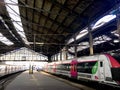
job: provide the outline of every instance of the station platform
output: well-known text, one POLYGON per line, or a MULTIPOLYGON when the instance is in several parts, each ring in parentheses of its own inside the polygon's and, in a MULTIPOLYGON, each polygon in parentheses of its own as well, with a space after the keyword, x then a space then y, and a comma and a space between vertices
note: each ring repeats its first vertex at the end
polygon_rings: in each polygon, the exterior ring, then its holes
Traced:
POLYGON ((94 90, 94 89, 87 87, 84 86, 79 84, 80 85, 75 84, 71 82, 57 77, 47 73, 41 71, 41 72, 34 71, 33 74, 29 74, 29 71, 26 71, 22 73, 15 78, 7 85, 6 86, 3 90, 94 90))

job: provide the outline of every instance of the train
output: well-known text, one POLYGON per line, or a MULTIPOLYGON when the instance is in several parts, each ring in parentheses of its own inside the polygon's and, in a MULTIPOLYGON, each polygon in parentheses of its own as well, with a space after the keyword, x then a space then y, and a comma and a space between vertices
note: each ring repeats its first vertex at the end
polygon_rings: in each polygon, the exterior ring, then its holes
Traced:
POLYGON ((26 70, 24 66, 16 65, 11 65, 3 63, 0 63, 0 78, 2 78, 4 76, 8 75, 22 71, 26 70))
POLYGON ((116 86, 120 87, 120 54, 119 56, 117 55, 111 55, 106 53, 104 54, 93 55, 87 56, 83 56, 78 58, 70 59, 72 60, 57 61, 51 62, 46 64, 44 68, 44 71, 52 74, 58 75, 62 76, 60 75, 66 76, 70 78, 73 78, 79 80, 89 81, 96 82, 109 85, 116 86))

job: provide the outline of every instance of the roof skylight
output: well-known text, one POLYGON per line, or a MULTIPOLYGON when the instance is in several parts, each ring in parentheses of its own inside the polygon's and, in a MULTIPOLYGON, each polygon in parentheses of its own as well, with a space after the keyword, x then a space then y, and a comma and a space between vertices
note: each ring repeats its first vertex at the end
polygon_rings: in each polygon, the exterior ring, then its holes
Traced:
POLYGON ((80 51, 85 49, 89 47, 89 42, 82 42, 80 43, 79 44, 79 45, 77 49, 77 51, 80 51))
POLYGON ((87 33, 88 35, 88 28, 83 29, 85 30, 79 31, 81 32, 77 35, 76 40, 77 40, 86 35, 87 33))
POLYGON ((119 37, 119 33, 118 30, 114 30, 116 31, 112 31, 111 34, 113 34, 118 37, 119 37))
POLYGON ((113 40, 111 38, 105 35, 101 35, 103 36, 96 37, 94 40, 94 44, 92 45, 97 45, 108 41, 113 40))
MULTIPOLYGON (((86 28, 81 31, 79 33, 76 37, 76 41, 77 40, 81 38, 87 34, 88 34, 88 28, 86 28)), ((68 44, 74 42, 74 39, 72 37, 68 42, 68 44)))
POLYGON ((19 7, 17 6, 18 4, 18 0, 3 0, 5 1, 7 10, 10 16, 12 21, 15 21, 13 22, 15 29, 16 27, 16 29, 18 33, 26 44, 28 44, 28 42, 24 32, 23 27, 21 21, 19 10, 19 7), (14 6, 14 4, 15 4, 15 5, 14 6))
POLYGON ((73 42, 75 40, 72 38, 69 40, 68 40, 67 44, 69 44, 73 42))
POLYGON ((118 39, 114 39, 113 41, 114 43, 118 43, 120 41, 119 38, 119 31, 117 30, 113 31, 110 33, 112 34, 117 37, 118 37, 118 39))
MULTIPOLYGON (((116 18, 116 15, 107 15, 105 16, 100 19, 93 25, 92 30, 94 30, 98 28, 112 20, 116 18)), ((86 28, 81 31, 80 32, 76 37, 76 41, 77 40, 81 38, 87 34, 88 34, 88 28, 86 28)), ((72 40, 71 38, 68 43, 74 42, 73 38, 72 40)))
POLYGON ((5 44, 9 46, 15 44, 9 40, 1 33, 0 34, 0 41, 5 44))
POLYGON ((96 28, 100 27, 106 23, 116 18, 116 15, 107 15, 103 17, 96 22, 92 28, 92 30, 96 29, 96 28))
MULTIPOLYGON (((77 48, 77 52, 85 49, 89 47, 89 42, 83 42, 79 43, 79 44, 77 48)), ((75 53, 75 47, 74 46, 70 48, 69 47, 69 51, 73 53, 75 53)))
POLYGON ((16 40, 18 40, 9 28, 1 16, 0 15, 0 19, 4 25, 11 34, 16 40))

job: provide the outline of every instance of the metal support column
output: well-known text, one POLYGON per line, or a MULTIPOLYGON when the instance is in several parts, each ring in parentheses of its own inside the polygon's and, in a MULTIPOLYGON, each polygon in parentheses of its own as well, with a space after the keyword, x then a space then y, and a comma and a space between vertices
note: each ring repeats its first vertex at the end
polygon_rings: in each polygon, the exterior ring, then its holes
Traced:
POLYGON ((56 56, 56 61, 58 61, 58 54, 54 55, 56 56))
POLYGON ((48 62, 52 62, 51 57, 52 56, 48 56, 48 62))
POLYGON ((75 54, 75 58, 77 58, 77 44, 75 43, 76 41, 76 35, 74 35, 74 48, 75 54))
POLYGON ((119 14, 120 10, 119 6, 115 7, 117 8, 118 13, 116 13, 117 25, 117 29, 119 37, 118 36, 119 42, 119 48, 120 46, 120 12, 119 14))
POLYGON ((65 51, 66 55, 66 59, 65 60, 69 59, 68 58, 68 47, 66 45, 65 49, 66 47, 65 51))
POLYGON ((93 53, 93 39, 91 31, 91 27, 89 23, 88 28, 89 37, 89 41, 90 49, 89 47, 90 51, 90 55, 93 55, 94 51, 93 53))
POLYGON ((36 40, 36 34, 34 34, 34 42, 33 40, 34 45, 33 49, 35 52, 35 48, 36 40))
POLYGON ((60 53, 59 51, 60 55, 60 61, 62 61, 62 49, 60 45, 60 53))
POLYGON ((67 49, 66 45, 63 49, 63 52, 64 60, 67 60, 67 49))
POLYGON ((62 61, 62 51, 60 51, 60 61, 62 61))
MULTIPOLYGON (((35 54, 34 56, 32 52, 32 60, 30 62, 29 70, 29 74, 33 74, 33 64, 32 64, 35 54)), ((36 34, 34 34, 34 36, 33 40, 34 38, 33 43, 33 50, 35 51, 36 38, 36 34)))

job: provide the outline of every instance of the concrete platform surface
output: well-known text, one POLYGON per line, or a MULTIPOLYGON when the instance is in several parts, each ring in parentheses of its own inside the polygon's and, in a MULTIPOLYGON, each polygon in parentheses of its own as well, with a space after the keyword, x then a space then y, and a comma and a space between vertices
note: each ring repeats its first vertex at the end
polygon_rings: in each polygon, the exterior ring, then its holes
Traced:
POLYGON ((26 71, 24 72, 18 76, 10 83, 5 87, 4 86, 4 90, 86 90, 84 89, 89 90, 91 89, 89 88, 85 88, 83 89, 83 86, 77 85, 79 86, 76 86, 72 84, 67 83, 58 79, 56 79, 57 77, 52 76, 48 74, 47 73, 34 71, 34 72, 33 74, 29 74, 29 73, 30 72, 26 71))

